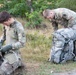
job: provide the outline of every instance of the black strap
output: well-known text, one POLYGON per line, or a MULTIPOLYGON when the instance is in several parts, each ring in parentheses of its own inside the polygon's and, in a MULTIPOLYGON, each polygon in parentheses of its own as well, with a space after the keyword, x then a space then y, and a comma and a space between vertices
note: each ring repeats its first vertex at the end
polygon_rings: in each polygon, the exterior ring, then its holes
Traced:
POLYGON ((74 43, 74 48, 73 52, 75 55, 76 57, 76 40, 72 43, 74 43))

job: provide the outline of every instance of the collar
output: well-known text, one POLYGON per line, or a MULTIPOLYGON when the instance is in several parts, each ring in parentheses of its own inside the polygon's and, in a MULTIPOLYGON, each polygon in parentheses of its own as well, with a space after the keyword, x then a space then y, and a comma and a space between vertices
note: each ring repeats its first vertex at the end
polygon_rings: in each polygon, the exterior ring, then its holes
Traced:
POLYGON ((15 26, 16 22, 15 20, 14 22, 10 24, 10 28, 13 28, 15 26))

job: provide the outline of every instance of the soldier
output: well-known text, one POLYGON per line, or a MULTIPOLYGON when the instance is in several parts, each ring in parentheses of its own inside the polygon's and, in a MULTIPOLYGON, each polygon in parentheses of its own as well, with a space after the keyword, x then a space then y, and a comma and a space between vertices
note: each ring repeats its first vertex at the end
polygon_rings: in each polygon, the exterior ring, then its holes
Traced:
MULTIPOLYGON (((13 50, 18 58, 19 58, 19 61, 21 61, 21 58, 19 49, 25 46, 25 40, 26 42, 25 38, 26 40, 25 36, 24 29, 21 23, 12 17, 8 12, 4 11, 0 13, 0 23, 3 25, 4 29, 3 27, 4 31, 4 32, 2 36, 1 35, 0 43, 3 44, 4 42, 5 41, 6 41, 6 45, 2 46, 0 50, 2 53, 6 52, 10 50, 13 50)), ((13 58, 15 57, 11 58, 13 57, 9 57, 12 59, 11 62, 14 62, 13 58)), ((12 66, 15 67, 16 67, 16 65, 18 66, 20 65, 18 65, 17 64, 12 66)), ((9 70, 9 69, 8 68, 8 70, 9 70)))
POLYGON ((56 9, 52 9, 54 10, 47 9, 43 11, 43 16, 48 19, 51 20, 52 24, 52 25, 54 28, 54 30, 57 30, 58 28, 58 24, 62 24, 61 25, 65 27, 63 28, 70 27, 74 27, 72 26, 76 24, 76 13, 73 11, 69 9, 65 8, 58 8, 56 9))
POLYGON ((74 44, 73 43, 76 39, 76 13, 73 11, 69 9, 65 8, 58 8, 53 10, 47 9, 43 11, 43 16, 48 19, 50 20, 51 19, 52 24, 54 28, 55 33, 54 31, 53 36, 53 42, 52 47, 50 53, 50 57, 49 61, 51 61, 55 63, 64 63, 69 60, 75 60, 76 56, 75 58, 75 53, 74 52, 76 52, 76 51, 74 51, 74 46, 73 48, 74 44), (60 24, 64 26, 64 28, 60 29, 58 29, 58 24, 60 24))

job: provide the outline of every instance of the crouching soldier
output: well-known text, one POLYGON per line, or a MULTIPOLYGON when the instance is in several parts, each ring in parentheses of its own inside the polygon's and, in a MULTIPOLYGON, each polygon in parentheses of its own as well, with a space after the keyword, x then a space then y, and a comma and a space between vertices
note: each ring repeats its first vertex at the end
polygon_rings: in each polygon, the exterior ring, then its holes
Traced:
MULTIPOLYGON (((2 72, 6 74, 7 75, 11 73, 17 68, 20 66, 22 66, 22 63, 19 49, 23 47, 25 44, 25 36, 24 29, 22 25, 19 21, 16 20, 12 17, 11 16, 8 12, 4 11, 0 13, 0 23, 3 25, 4 29, 3 27, 4 32, 0 39, 0 46, 2 44, 3 45, 4 41, 6 41, 6 45, 5 45, 0 48, 0 51, 3 55, 4 61, 3 59, 4 62, 0 65, 0 69, 1 71, 0 72, 2 72)), ((2 75, 1 73, 0 75, 2 75)))
POLYGON ((52 24, 53 28, 54 26, 54 31, 55 31, 53 35, 53 43, 50 54, 50 59, 48 60, 56 63, 63 63, 69 60, 73 60, 74 59, 76 54, 73 52, 76 52, 76 51, 72 51, 74 50, 73 47, 74 49, 73 44, 73 43, 76 39, 76 12, 73 11, 69 9, 65 8, 58 8, 56 9, 52 9, 54 10, 47 9, 43 11, 43 16, 48 19, 51 20, 52 24), (63 27, 63 29, 58 29, 58 24, 62 25, 63 27))
POLYGON ((58 24, 62 25, 64 28, 76 26, 76 12, 72 11, 72 10, 65 8, 58 8, 56 9, 52 9, 54 10, 47 9, 43 11, 43 16, 48 19, 51 20, 52 26, 54 27, 54 31, 56 31, 58 28, 58 24))
POLYGON ((76 39, 76 30, 75 30, 71 28, 64 28, 66 29, 62 28, 64 29, 60 29, 55 32, 54 31, 53 38, 54 36, 53 41, 53 42, 50 54, 50 58, 49 61, 56 63, 64 63, 70 60, 75 60, 74 46, 74 43, 73 43, 76 39))

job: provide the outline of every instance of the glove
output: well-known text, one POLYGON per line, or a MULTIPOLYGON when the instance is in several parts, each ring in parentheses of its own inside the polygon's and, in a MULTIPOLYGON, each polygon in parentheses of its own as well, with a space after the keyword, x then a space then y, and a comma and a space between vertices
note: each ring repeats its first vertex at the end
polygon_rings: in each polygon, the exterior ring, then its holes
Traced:
POLYGON ((5 52, 11 50, 12 49, 12 45, 7 45, 3 46, 0 50, 1 52, 5 52))

